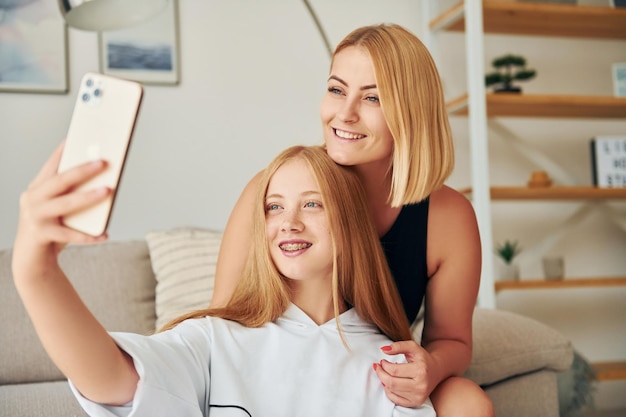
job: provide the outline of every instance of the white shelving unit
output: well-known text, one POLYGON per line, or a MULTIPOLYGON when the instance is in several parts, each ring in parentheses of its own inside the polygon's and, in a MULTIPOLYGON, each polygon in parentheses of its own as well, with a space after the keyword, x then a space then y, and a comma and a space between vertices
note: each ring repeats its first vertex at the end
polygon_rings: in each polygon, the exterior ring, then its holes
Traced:
MULTIPOLYGON (((535 289, 554 290, 565 288, 577 288, 626 287, 626 276, 604 277, 589 277, 557 281, 531 280, 512 282, 495 282, 493 269, 494 255, 489 248, 493 248, 491 205, 494 201, 574 201, 582 203, 568 224, 574 224, 590 212, 599 208, 610 214, 604 202, 608 200, 626 201, 626 189, 611 189, 577 185, 546 156, 529 150, 521 139, 498 122, 498 117, 539 118, 626 119, 626 98, 598 96, 583 96, 544 94, 487 94, 484 85, 484 35, 489 33, 523 36, 527 35, 626 40, 626 9, 558 4, 513 2, 486 0, 465 0, 441 12, 432 9, 438 2, 431 0, 422 0, 424 40, 436 59, 438 54, 437 33, 441 31, 455 31, 464 32, 468 92, 447 102, 450 115, 468 117, 470 149, 471 181, 470 187, 464 191, 471 197, 476 213, 483 246, 483 266, 478 303, 481 307, 496 308, 496 293, 503 291, 535 289), (543 188, 513 187, 491 187, 489 177, 488 131, 498 132, 510 138, 509 144, 539 165, 548 165, 561 176, 559 182, 566 185, 543 188)), ((594 364, 600 380, 626 380, 626 359, 617 361, 610 361, 594 364)), ((615 222, 626 234, 626 222, 616 216, 615 222)))
MULTIPOLYGON (((438 50, 434 46, 436 39, 433 33, 462 18, 467 26, 465 41, 466 47, 468 90, 464 102, 465 107, 471 107, 472 111, 469 115, 470 157, 471 166, 472 200, 476 214, 483 248, 493 248, 491 220, 491 206, 489 184, 489 166, 480 162, 488 160, 487 112, 485 98, 486 90, 482 80, 484 76, 483 53, 483 25, 481 0, 466 0, 466 7, 456 7, 448 13, 438 22, 437 26, 432 25, 430 19, 433 14, 430 6, 434 4, 429 0, 422 0, 423 10, 423 28, 430 28, 426 41, 429 49, 433 51, 438 50)), ((482 250, 482 262, 481 281, 478 298, 478 305, 485 308, 495 308, 495 299, 493 261, 493 253, 489 250, 482 250)))

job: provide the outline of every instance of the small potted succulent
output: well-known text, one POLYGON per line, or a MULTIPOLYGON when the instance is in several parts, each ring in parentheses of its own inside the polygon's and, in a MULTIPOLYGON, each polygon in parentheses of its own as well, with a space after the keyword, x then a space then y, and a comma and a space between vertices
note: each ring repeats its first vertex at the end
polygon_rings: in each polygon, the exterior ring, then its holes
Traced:
POLYGON ((536 75, 536 71, 531 69, 526 69, 526 61, 524 57, 515 55, 508 54, 497 58, 492 61, 492 65, 495 69, 495 71, 485 75, 485 83, 487 87, 495 85, 494 92, 499 93, 521 93, 522 89, 512 84, 514 80, 523 81, 528 80, 532 78, 536 75))
POLYGON ((519 268, 514 262, 514 258, 520 253, 522 249, 517 241, 511 241, 507 240, 502 244, 496 244, 495 252, 502 261, 500 271, 500 279, 508 281, 515 281, 519 279, 519 268))

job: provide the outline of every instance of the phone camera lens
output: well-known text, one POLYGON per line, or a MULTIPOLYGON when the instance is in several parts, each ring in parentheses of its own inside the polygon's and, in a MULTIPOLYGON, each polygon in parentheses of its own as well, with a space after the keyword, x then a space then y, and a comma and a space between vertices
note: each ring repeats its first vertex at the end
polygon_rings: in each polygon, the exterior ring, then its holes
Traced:
POLYGON ((87 79, 86 84, 87 87, 91 87, 93 85, 93 81, 91 79, 87 79))
POLYGON ((96 97, 99 97, 101 93, 101 90, 97 88, 93 91, 93 95, 96 97))
POLYGON ((84 102, 88 102, 90 98, 90 95, 88 93, 84 93, 82 96, 82 101, 84 102))

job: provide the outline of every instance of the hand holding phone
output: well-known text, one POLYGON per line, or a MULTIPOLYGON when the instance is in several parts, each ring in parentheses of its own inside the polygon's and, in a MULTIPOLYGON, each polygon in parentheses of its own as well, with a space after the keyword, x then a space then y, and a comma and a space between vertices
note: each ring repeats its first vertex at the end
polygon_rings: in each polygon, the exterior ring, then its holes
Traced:
POLYGON ((63 217, 62 221, 67 226, 92 236, 100 236, 106 231, 110 218, 140 106, 143 94, 143 89, 140 83, 91 72, 85 74, 82 79, 68 131, 65 145, 58 169, 59 173, 89 161, 101 159, 108 163, 105 171, 77 188, 79 192, 101 187, 110 187, 113 191, 108 199, 87 209, 63 217))

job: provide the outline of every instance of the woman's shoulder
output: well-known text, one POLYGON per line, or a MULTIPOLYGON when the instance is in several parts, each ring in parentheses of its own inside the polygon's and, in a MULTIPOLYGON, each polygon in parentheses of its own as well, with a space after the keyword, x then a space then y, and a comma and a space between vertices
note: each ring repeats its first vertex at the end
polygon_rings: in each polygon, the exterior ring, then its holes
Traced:
POLYGON ((463 194, 454 188, 446 185, 445 184, 431 193, 430 198, 431 202, 434 200, 438 202, 448 203, 453 202, 464 201, 469 202, 468 198, 463 194))
POLYGON ((464 195, 458 191, 448 186, 443 186, 435 192, 431 194, 428 224, 429 247, 441 245, 442 251, 448 251, 452 249, 450 245, 450 241, 465 242, 470 242, 474 243, 478 234, 478 228, 475 213, 471 201, 464 195))
POLYGON ((470 200, 463 194, 455 189, 448 186, 444 185, 432 193, 429 198, 429 212, 431 216, 440 217, 438 216, 444 217, 452 215, 457 218, 460 216, 469 216, 474 219, 474 211, 470 200))

